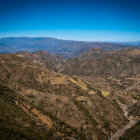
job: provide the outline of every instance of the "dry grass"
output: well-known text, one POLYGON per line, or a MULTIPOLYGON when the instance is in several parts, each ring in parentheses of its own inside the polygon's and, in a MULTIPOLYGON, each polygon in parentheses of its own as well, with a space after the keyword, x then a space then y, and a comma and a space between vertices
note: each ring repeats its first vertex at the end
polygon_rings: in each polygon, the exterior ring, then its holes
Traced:
POLYGON ((52 126, 52 122, 50 118, 42 114, 37 110, 36 109, 32 109, 31 111, 34 115, 38 116, 38 117, 43 123, 47 125, 47 127, 51 128, 52 126))
POLYGON ((89 95, 93 95, 97 93, 92 90, 90 90, 89 93, 89 95))
POLYGON ((38 119, 40 119, 43 123, 47 125, 47 127, 51 128, 52 126, 52 122, 51 120, 48 116, 41 114, 37 109, 33 108, 35 109, 31 109, 30 105, 29 105, 26 103, 20 103, 20 105, 17 101, 16 104, 20 106, 24 111, 32 116, 32 114, 38 117, 38 119))
POLYGON ((109 95, 110 93, 106 91, 101 91, 101 94, 105 97, 109 95))
POLYGON ((72 78, 69 78, 69 80, 75 84, 80 87, 84 90, 88 90, 88 89, 85 83, 82 82, 81 79, 77 79, 77 81, 72 78))
POLYGON ((132 51, 128 52, 128 55, 132 56, 136 56, 140 55, 140 50, 136 49, 134 50, 130 50, 132 51))
POLYGON ((50 80, 52 85, 61 84, 66 84, 68 79, 67 78, 66 76, 62 76, 60 75, 58 76, 54 77, 56 76, 50 77, 49 81, 50 80))

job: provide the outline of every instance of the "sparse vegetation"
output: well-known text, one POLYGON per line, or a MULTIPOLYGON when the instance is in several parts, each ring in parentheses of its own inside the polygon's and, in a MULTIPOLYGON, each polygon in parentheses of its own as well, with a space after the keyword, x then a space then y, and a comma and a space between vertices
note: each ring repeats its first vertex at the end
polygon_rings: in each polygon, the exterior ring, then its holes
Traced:
POLYGON ((27 97, 30 98, 34 98, 36 97, 32 94, 28 94, 27 97))
MULTIPOLYGON (((62 139, 93 140, 93 138, 107 140, 110 135, 110 132, 113 132, 126 123, 127 121, 123 114, 123 112, 116 100, 118 99, 121 103, 130 105, 133 101, 133 99, 139 100, 139 94, 137 72, 136 65, 133 72, 129 72, 130 79, 127 74, 119 77, 117 75, 120 71, 116 69, 119 62, 123 70, 121 63, 123 58, 125 62, 124 52, 120 52, 120 57, 115 51, 108 54, 103 54, 106 52, 101 52, 95 55, 92 53, 93 49, 88 55, 82 58, 78 57, 73 61, 73 59, 66 61, 64 69, 73 76, 66 75, 61 73, 57 73, 39 64, 36 64, 26 60, 25 58, 21 58, 10 54, 0 56, 0 109, 2 110, 0 113, 0 129, 2 136, 0 133, 0 139, 7 138, 6 134, 14 139, 62 139), (92 65, 92 63, 100 65, 97 66, 98 72, 92 65), (49 119, 51 123, 51 127, 47 124, 49 119), (68 61, 71 67, 67 67, 67 63, 68 61), (131 76, 135 73, 135 77, 131 76), (76 72, 75 69, 75 62, 76 64, 76 72), (108 58, 109 55, 112 59, 108 58), (90 53, 92 54, 89 58, 90 53), (81 77, 86 76, 88 77, 81 77)), ((131 115, 138 113, 132 111, 131 115)), ((131 61, 128 61, 128 66, 131 61)), ((129 71, 131 71, 130 67, 129 71)))

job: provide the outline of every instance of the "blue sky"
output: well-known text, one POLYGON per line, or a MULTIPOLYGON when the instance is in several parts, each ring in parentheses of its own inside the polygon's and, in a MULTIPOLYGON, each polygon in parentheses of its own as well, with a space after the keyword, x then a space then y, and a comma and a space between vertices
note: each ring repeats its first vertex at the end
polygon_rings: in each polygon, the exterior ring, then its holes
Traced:
POLYGON ((59 38, 64 39, 78 40, 97 41, 133 41, 140 40, 140 1, 138 0, 0 0, 0 38, 4 37, 17 36, 46 36, 59 38))

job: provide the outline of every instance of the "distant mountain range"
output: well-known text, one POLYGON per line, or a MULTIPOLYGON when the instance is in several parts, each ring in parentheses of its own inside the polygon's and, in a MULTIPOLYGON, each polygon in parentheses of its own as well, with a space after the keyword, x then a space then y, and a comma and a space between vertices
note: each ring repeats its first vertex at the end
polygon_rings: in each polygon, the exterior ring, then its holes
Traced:
POLYGON ((128 45, 139 46, 140 46, 140 41, 132 41, 130 42, 113 42, 116 44, 128 45))
POLYGON ((70 58, 76 56, 77 56, 82 53, 87 51, 91 48, 97 48, 108 51, 117 50, 127 48, 140 48, 137 46, 133 46, 131 45, 136 45, 132 43, 128 45, 123 45, 112 43, 91 42, 78 41, 62 40, 57 39, 48 37, 7 37, 9 38, 4 38, 0 39, 0 53, 14 53, 20 51, 27 51, 32 52, 40 50, 45 50, 49 52, 49 53, 58 54, 65 57, 70 58))

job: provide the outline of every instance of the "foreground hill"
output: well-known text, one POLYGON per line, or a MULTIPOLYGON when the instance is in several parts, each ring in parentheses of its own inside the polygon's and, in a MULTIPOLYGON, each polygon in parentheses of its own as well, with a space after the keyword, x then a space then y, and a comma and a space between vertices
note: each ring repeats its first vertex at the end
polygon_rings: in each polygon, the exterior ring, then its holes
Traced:
POLYGON ((40 140, 51 139, 56 139, 60 136, 56 133, 57 134, 52 134, 53 131, 49 131, 41 121, 36 117, 30 113, 30 114, 22 109, 21 108, 17 103, 19 100, 20 102, 24 99, 22 97, 18 95, 13 91, 7 87, 2 84, 0 84, 0 125, 0 139, 3 140, 7 139, 16 140, 21 140, 19 139, 26 140, 33 140, 31 139, 37 140, 42 139, 40 140))
POLYGON ((123 125, 127 124, 128 120, 124 115, 123 111, 118 103, 120 101, 128 105, 133 103, 134 98, 130 95, 124 96, 123 91, 118 91, 111 87, 108 83, 104 81, 100 81, 100 84, 94 80, 86 78, 82 78, 75 76, 68 76, 63 74, 57 73, 47 68, 38 64, 28 61, 24 58, 19 57, 15 55, 10 55, 0 55, 0 91, 0 103, 1 103, 0 107, 2 111, 1 114, 0 131, 5 125, 5 128, 1 137, 5 139, 10 136, 18 139, 23 138, 33 139, 37 135, 36 139, 63 139, 82 139, 86 140, 93 139, 99 140, 101 139, 108 140, 112 132, 113 133, 123 125), (32 133, 28 134, 28 130, 32 131, 32 133), (35 125, 32 127, 32 120, 35 125), (21 125, 21 129, 18 129, 21 125), (13 113, 15 116, 14 118, 13 113))
POLYGON ((61 40, 53 38, 45 37, 10 37, 8 38, 4 38, 0 39, 0 53, 14 53, 20 51, 27 51, 32 52, 40 50, 44 50, 50 52, 48 53, 53 53, 58 54, 65 57, 72 57, 77 56, 82 53, 88 51, 88 49, 92 48, 96 48, 108 51, 113 50, 117 50, 127 48, 139 48, 135 46, 128 46, 117 44, 110 43, 92 42, 77 41, 61 40))

